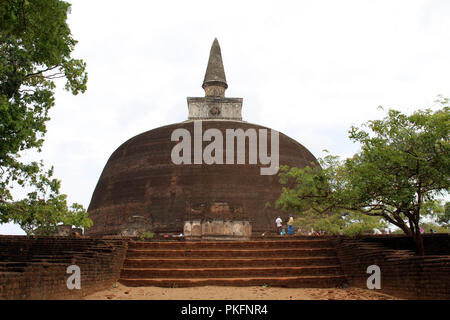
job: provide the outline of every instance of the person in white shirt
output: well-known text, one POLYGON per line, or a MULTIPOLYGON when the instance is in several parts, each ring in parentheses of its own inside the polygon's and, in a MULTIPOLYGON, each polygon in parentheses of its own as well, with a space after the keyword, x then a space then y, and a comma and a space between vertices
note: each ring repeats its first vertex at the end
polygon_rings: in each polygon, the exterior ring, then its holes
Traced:
POLYGON ((282 226, 282 220, 279 216, 275 221, 276 222, 277 230, 278 234, 281 234, 282 226))

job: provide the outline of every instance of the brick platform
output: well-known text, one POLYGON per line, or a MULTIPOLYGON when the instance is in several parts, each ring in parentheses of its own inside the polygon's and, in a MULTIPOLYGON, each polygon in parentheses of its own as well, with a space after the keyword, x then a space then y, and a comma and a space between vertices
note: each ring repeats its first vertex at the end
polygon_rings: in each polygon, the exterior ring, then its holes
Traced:
POLYGON ((406 299, 450 299, 450 236, 446 234, 433 234, 424 236, 426 256, 416 256, 410 239, 404 236, 366 236, 354 239, 343 237, 309 237, 305 236, 260 238, 255 238, 251 241, 223 241, 209 242, 163 241, 141 242, 125 239, 8 236, 0 236, 0 299, 79 299, 88 294, 109 288, 117 281, 129 286, 146 286, 179 287, 211 285, 232 286, 260 286, 264 285, 287 287, 331 288, 347 283, 351 286, 366 289, 366 281, 369 276, 366 272, 367 266, 375 264, 381 268, 381 292, 406 299), (68 265, 77 264, 81 270, 81 290, 69 290, 66 285, 68 265))

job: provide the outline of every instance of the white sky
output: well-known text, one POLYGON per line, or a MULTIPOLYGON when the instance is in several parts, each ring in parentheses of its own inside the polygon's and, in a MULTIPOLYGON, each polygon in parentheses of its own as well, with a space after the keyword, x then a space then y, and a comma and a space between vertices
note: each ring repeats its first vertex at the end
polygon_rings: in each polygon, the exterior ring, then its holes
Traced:
MULTIPOLYGON (((69 22, 74 38, 79 41, 73 56, 85 60, 89 76, 88 92, 74 97, 59 86, 56 92, 56 105, 52 110, 43 153, 30 156, 55 166, 55 176, 62 180, 62 192, 67 193, 70 202, 78 202, 87 207, 102 170, 112 152, 121 144, 135 135, 164 125, 187 120, 187 96, 205 96, 201 87, 212 40, 217 37, 221 46, 228 86, 226 97, 244 97, 243 116, 245 121, 256 123, 281 131, 304 145, 317 157, 323 156, 322 149, 346 158, 358 150, 349 140, 347 131, 350 127, 384 115, 377 107, 394 108, 407 112, 426 107, 436 108, 434 101, 439 93, 450 98, 450 0, 366 1, 231 1, 113 1, 73 1, 69 22)), ((14 225, 0 225, 0 234, 24 234, 21 229, 14 225)))

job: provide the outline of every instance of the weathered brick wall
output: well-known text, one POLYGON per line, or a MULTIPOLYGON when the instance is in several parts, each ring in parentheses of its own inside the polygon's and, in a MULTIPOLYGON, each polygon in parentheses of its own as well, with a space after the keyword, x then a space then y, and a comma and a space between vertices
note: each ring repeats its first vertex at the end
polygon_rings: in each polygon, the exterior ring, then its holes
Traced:
MULTIPOLYGON (((369 235, 361 236, 360 239, 367 241, 374 242, 382 244, 386 247, 391 249, 400 250, 410 250, 415 251, 415 245, 413 240, 409 237, 402 234, 396 234, 392 235, 369 235)), ((450 255, 450 234, 438 233, 440 234, 424 234, 423 237, 425 251, 425 255, 450 255)))
POLYGON ((338 256, 341 262, 342 268, 350 286, 367 288, 367 279, 371 275, 367 273, 367 267, 371 265, 379 265, 381 272, 381 287, 380 291, 389 294, 402 298, 413 299, 450 299, 450 255, 446 247, 448 243, 448 235, 427 236, 425 250, 442 253, 438 255, 417 256, 413 251, 404 248, 412 248, 406 237, 395 237, 390 236, 382 237, 368 237, 356 239, 341 237, 335 239, 338 256))
POLYGON ((79 299, 86 295, 112 286, 119 278, 121 269, 127 248, 127 240, 84 238, 48 237, 0 236, 0 299, 79 299), (68 290, 67 285, 67 280, 70 275, 66 273, 67 267, 71 265, 76 265, 80 267, 81 273, 81 289, 68 290))

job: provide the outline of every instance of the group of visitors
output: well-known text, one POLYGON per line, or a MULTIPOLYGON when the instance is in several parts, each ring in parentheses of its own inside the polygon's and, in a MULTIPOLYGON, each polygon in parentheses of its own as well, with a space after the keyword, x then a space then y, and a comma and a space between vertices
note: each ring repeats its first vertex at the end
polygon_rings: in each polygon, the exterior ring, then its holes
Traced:
POLYGON ((311 236, 316 236, 325 235, 325 231, 319 230, 320 231, 316 231, 312 228, 311 227, 311 231, 308 232, 309 237, 310 236, 313 235, 311 236))
MULTIPOLYGON (((277 233, 280 235, 285 235, 286 233, 285 229, 283 227, 283 222, 280 216, 275 221, 277 228, 277 233)), ((287 224, 287 235, 293 235, 294 233, 294 219, 292 215, 290 215, 287 224)))

